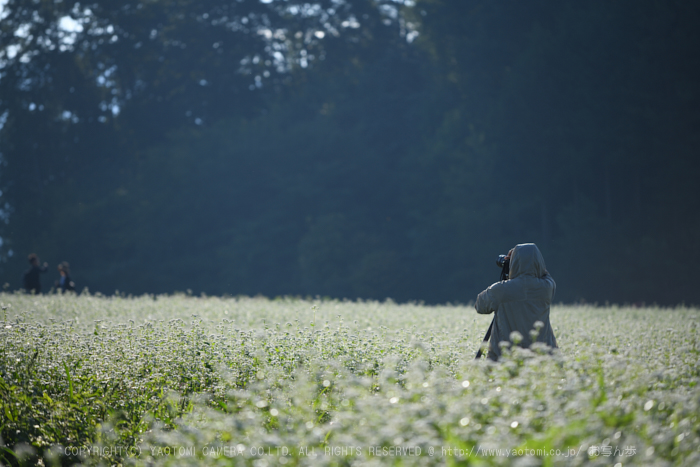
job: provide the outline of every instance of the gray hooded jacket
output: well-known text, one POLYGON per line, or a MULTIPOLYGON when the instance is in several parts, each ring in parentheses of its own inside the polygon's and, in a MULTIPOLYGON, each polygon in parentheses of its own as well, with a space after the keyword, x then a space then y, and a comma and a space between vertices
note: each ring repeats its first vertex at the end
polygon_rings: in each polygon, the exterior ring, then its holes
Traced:
POLYGON ((546 269, 543 257, 537 246, 531 243, 517 245, 511 255, 509 280, 495 283, 478 295, 475 307, 478 313, 486 315, 496 311, 490 342, 489 358, 497 359, 500 355, 499 341, 510 341, 510 333, 517 330, 523 337, 519 345, 528 348, 532 343, 530 333, 538 320, 543 324, 536 341, 541 342, 553 348, 558 346, 549 320, 550 308, 555 293, 556 285, 553 279, 546 269))

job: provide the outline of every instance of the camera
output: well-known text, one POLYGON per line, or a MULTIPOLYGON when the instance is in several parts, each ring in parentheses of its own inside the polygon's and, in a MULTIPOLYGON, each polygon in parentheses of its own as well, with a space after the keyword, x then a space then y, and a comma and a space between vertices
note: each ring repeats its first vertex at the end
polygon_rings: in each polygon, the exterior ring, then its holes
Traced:
POLYGON ((500 280, 508 280, 509 274, 510 258, 507 258, 507 255, 499 255, 496 261, 497 266, 502 269, 501 274, 500 280))

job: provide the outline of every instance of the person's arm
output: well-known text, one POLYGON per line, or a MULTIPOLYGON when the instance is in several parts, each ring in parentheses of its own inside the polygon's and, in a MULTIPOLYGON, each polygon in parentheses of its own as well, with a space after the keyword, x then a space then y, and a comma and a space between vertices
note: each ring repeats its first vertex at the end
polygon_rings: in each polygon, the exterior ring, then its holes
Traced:
POLYGON ((480 293, 477 298, 475 305, 476 311, 480 314, 489 314, 498 311, 498 301, 495 296, 494 291, 494 287, 498 285, 498 282, 480 293))
POLYGON ((47 272, 48 270, 48 266, 49 266, 47 262, 46 262, 42 265, 44 266, 39 267, 40 272, 43 273, 47 272))
POLYGON ((556 284, 554 280, 547 270, 545 270, 545 274, 541 279, 545 280, 551 284, 552 290, 552 296, 551 298, 552 302, 553 302, 556 291, 556 284))

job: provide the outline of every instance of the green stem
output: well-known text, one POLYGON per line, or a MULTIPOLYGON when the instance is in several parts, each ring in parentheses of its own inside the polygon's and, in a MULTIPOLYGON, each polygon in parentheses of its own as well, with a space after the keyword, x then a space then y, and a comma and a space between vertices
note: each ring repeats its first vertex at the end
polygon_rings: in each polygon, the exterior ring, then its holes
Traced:
POLYGON ((68 366, 66 362, 63 362, 63 364, 67 377, 69 385, 69 402, 71 402, 72 404, 73 398, 73 385, 72 380, 68 366))

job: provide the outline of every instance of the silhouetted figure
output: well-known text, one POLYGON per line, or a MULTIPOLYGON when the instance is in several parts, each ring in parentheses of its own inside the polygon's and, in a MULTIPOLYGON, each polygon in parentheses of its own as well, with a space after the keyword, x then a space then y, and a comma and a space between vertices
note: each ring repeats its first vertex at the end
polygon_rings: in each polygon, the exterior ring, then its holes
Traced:
POLYGON ((45 273, 48 269, 48 263, 44 262, 43 266, 39 266, 39 257, 33 253, 27 257, 31 266, 25 273, 23 277, 23 286, 26 291, 30 293, 40 294, 41 292, 40 274, 45 273))
POLYGON ((64 261, 58 265, 58 269, 60 276, 59 280, 56 281, 55 285, 56 289, 62 290, 62 292, 71 291, 75 291, 75 286, 74 282, 70 279, 70 267, 69 263, 64 261))

